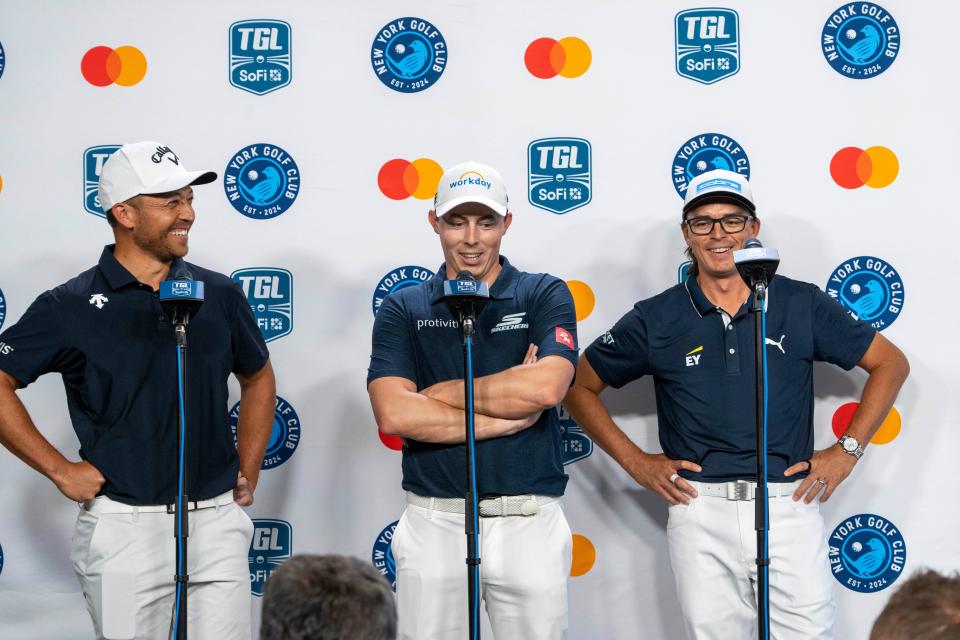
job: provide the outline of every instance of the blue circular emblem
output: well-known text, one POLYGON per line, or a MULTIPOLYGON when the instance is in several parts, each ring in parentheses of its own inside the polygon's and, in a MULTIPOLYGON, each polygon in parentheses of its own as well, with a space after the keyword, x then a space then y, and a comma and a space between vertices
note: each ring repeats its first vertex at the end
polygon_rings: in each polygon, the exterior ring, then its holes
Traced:
POLYGON ((835 269, 828 280, 825 291, 844 306, 853 317, 869 323, 878 330, 883 330, 895 321, 902 309, 904 301, 904 284, 899 274, 887 261, 871 256, 859 256, 846 261, 835 269))
POLYGON ((750 166, 748 157, 740 144, 730 136, 718 133, 704 133, 691 138, 681 145, 674 158, 671 174, 671 178, 678 194, 683 198, 689 181, 701 173, 717 169, 723 169, 736 172, 750 179, 750 166))
POLYGON ((1 42, 0 44, 0 77, 2 77, 5 66, 5 55, 1 42))
POLYGON ((849 589, 863 593, 880 591, 890 586, 902 574, 906 559, 906 548, 904 540, 898 529, 887 519, 874 514, 858 514, 847 518, 836 526, 828 540, 831 571, 836 579, 849 589))
POLYGON ((841 5, 827 20, 822 31, 821 46, 826 60, 835 71, 849 78, 864 79, 875 77, 890 67, 898 56, 900 45, 900 33, 898 25, 890 13, 881 6, 867 2, 841 5))
POLYGON ((5 297, 1 289, 0 291, 0 327, 2 327, 4 323, 6 314, 6 302, 5 297))
POLYGON ((378 535, 373 545, 371 558, 373 565, 390 583, 395 592, 396 589, 396 579, 397 575, 396 564, 392 551, 392 542, 395 529, 399 521, 394 521, 385 527, 378 535))
MULTIPOLYGON (((295 410, 289 403, 279 396, 277 396, 273 423, 270 437, 261 466, 262 471, 279 466, 291 458, 298 446, 300 438, 300 420, 295 410)), ((240 403, 234 405, 229 414, 232 434, 236 445, 240 403)))
POLYGON ((380 280, 374 292, 372 300, 372 312, 376 315, 385 297, 390 294, 401 289, 421 284, 433 277, 435 273, 426 267, 411 265, 398 267, 385 274, 380 280))
POLYGON ((4 559, 2 546, 0 546, 0 574, 2 574, 3 567, 4 563, 4 559))
POLYGON ((396 19, 385 25, 376 33, 371 49, 371 62, 377 78, 385 85, 393 90, 405 93, 412 93, 422 91, 434 85, 445 70, 447 59, 447 45, 442 35, 436 27, 426 20, 414 17, 405 17, 396 19))
POLYGON ((252 219, 267 219, 277 217, 286 211, 294 202, 299 192, 300 182, 300 173, 297 164, 289 154, 281 148, 271 144, 257 143, 241 149, 232 156, 224 172, 224 188, 229 201, 238 212, 252 219))

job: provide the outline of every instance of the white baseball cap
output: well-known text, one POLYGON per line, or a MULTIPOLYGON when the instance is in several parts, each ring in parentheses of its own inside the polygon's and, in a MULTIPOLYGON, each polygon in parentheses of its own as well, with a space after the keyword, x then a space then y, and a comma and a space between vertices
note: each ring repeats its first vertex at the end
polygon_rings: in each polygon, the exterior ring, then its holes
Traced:
POLYGON ((505 216, 508 211, 508 197, 502 178, 498 172, 489 166, 471 160, 448 169, 443 175, 440 180, 434 202, 435 214, 440 217, 459 205, 470 202, 478 203, 486 206, 501 216, 505 216))
POLYGON ((100 201, 105 213, 114 206, 140 194, 160 194, 178 190, 189 185, 210 183, 218 178, 215 171, 187 171, 180 162, 179 157, 167 146, 153 140, 124 145, 109 158, 102 168, 98 188, 100 201))
POLYGON ((684 215, 691 210, 703 204, 714 202, 726 202, 745 207, 750 213, 755 213, 756 209, 750 184, 745 176, 729 170, 715 169, 701 174, 695 177, 688 183, 685 195, 683 210, 684 215))

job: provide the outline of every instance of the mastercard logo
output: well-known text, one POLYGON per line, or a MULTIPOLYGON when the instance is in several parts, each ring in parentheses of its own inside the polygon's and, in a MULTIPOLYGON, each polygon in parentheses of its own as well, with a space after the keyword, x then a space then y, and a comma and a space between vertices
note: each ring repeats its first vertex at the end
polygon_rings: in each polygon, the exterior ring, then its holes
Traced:
POLYGON ((847 147, 840 150, 833 156, 830 165, 830 172, 833 179, 839 186, 848 189, 855 189, 865 185, 874 188, 883 188, 889 186, 897 177, 899 170, 899 164, 897 156, 888 148, 881 146, 873 146, 865 150, 855 147, 847 147))
POLYGON ((90 84, 100 87, 116 84, 122 86, 133 86, 140 82, 145 76, 147 69, 147 61, 144 55, 138 48, 129 45, 119 47, 115 49, 105 46, 93 47, 86 52, 81 61, 81 71, 83 76, 90 84))
POLYGON ((589 538, 580 534, 572 534, 572 559, 570 575, 573 577, 579 577, 589 572, 595 565, 597 554, 595 546, 589 538))
POLYGON ((593 290, 587 283, 577 280, 568 280, 567 284, 574 302, 576 318, 578 322, 585 320, 592 312, 595 306, 595 296, 593 290))
MULTIPOLYGON (((882 445, 890 443, 899 436, 902 428, 902 419, 898 409, 892 407, 871 439, 871 444, 882 445)), ((839 407, 835 412, 832 419, 832 430, 838 439, 846 432, 859 406, 858 402, 849 402, 839 407)))
POLYGON ((378 436, 383 445, 392 450, 397 451, 403 450, 402 449, 403 442, 401 436, 388 435, 378 428, 378 436))
POLYGON ((592 56, 589 46, 582 39, 575 37, 567 37, 557 40, 545 37, 536 40, 529 44, 526 50, 524 58, 527 69, 533 76, 543 79, 549 79, 559 75, 566 78, 575 78, 584 74, 590 67, 592 56))
POLYGON ((394 200, 401 200, 411 197, 423 200, 434 198, 443 170, 439 164, 428 158, 420 158, 411 162, 403 159, 394 159, 389 161, 382 166, 378 174, 378 185, 382 193, 387 197, 394 200))

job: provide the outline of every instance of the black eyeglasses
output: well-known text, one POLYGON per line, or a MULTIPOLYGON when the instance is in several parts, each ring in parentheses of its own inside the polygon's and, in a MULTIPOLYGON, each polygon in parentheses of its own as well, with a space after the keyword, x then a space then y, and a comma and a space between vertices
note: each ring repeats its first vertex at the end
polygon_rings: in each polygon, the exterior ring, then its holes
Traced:
POLYGON ((700 217, 684 220, 684 223, 693 235, 708 235, 712 233, 715 225, 719 223, 724 232, 731 233, 737 233, 743 230, 749 220, 753 219, 753 216, 741 215, 730 215, 717 219, 706 217, 700 217))

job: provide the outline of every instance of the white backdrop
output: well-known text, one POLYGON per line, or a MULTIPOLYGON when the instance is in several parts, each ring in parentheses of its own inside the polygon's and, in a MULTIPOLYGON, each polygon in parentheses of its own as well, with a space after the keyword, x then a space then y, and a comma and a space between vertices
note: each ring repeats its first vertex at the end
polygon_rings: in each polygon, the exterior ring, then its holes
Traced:
MULTIPOLYGON (((280 393, 299 415, 299 445, 287 461, 263 472, 251 516, 290 523, 293 552, 339 552, 369 558, 379 533, 402 512, 399 455, 379 440, 364 387, 372 321, 371 300, 382 275, 405 264, 437 268, 442 253, 426 221, 429 199, 387 199, 378 187, 378 172, 388 160, 430 158, 444 168, 470 158, 497 166, 508 182, 515 218, 502 250, 518 267, 588 284, 597 305, 578 325, 583 347, 607 329, 631 304, 675 284, 682 255, 678 197, 671 180, 674 155, 686 140, 708 131, 735 138, 748 155, 766 243, 781 250, 781 273, 824 286, 835 267, 856 256, 876 256, 895 266, 905 286, 904 305, 885 335, 902 347, 913 371, 896 405, 903 428, 891 443, 870 447, 852 477, 822 509, 828 530, 857 514, 877 514, 897 525, 907 548, 905 574, 927 565, 947 572, 960 568, 955 540, 960 518, 951 490, 960 438, 957 394, 960 350, 948 324, 960 308, 941 283, 952 265, 951 232, 949 153, 960 140, 955 110, 960 94, 944 42, 952 41, 960 10, 954 3, 882 2, 899 26, 903 46, 889 68, 873 79, 850 79, 829 67, 820 48, 821 30, 839 2, 735 2, 722 5, 740 14, 740 72, 708 86, 680 76, 675 69, 674 15, 699 6, 677 2, 435 2, 139 3, 6 0, 0 7, 0 44, 4 53, 0 78, 0 219, 3 223, 0 280, 9 327, 38 294, 94 264, 111 235, 105 220, 84 211, 81 164, 85 148, 153 138, 170 145, 188 167, 216 169, 221 180, 196 189, 197 222, 191 234, 191 261, 227 273, 250 267, 277 267, 293 274, 293 332, 269 343, 280 393), (371 65, 371 45, 380 27, 404 16, 421 16, 441 31, 448 50, 443 75, 430 87, 416 94, 393 91, 378 80, 371 65), (256 142, 277 145, 290 154, 299 168, 300 190, 290 209, 267 221, 237 213, 223 193, 224 168, 235 152, 256 142), (579 137, 591 142, 592 202, 562 216, 532 206, 527 198, 527 146, 533 139, 579 137), (292 27, 292 82, 262 96, 229 84, 229 25, 251 19, 283 20, 292 27), (899 160, 899 175, 886 188, 843 189, 830 176, 833 154, 848 146, 890 148, 899 160), (580 37, 590 48, 593 62, 579 78, 536 79, 524 65, 524 51, 536 38, 580 37), (147 74, 134 86, 92 86, 81 73, 81 58, 97 45, 137 47, 147 59, 147 74)), ((680 638, 679 610, 665 547, 666 505, 638 487, 601 450, 566 467, 571 479, 564 502, 573 531, 591 541, 597 560, 570 582, 570 638, 680 638)), ((76 509, 43 477, 2 451, 0 491, 5 517, 0 532, 0 638, 62 639, 90 637, 89 621, 67 556, 76 509)), ((60 381, 49 375, 20 394, 40 428, 64 453, 77 454, 60 381)), ((643 379, 605 397, 619 423, 644 448, 657 448, 652 383, 643 379)), ((857 400, 865 375, 817 368, 816 443, 823 448, 834 439, 830 418, 841 404, 857 400)), ((860 594, 837 583, 837 638, 863 638, 893 589, 860 594)), ((259 540, 273 540, 281 557, 290 547, 264 533, 259 540)))

